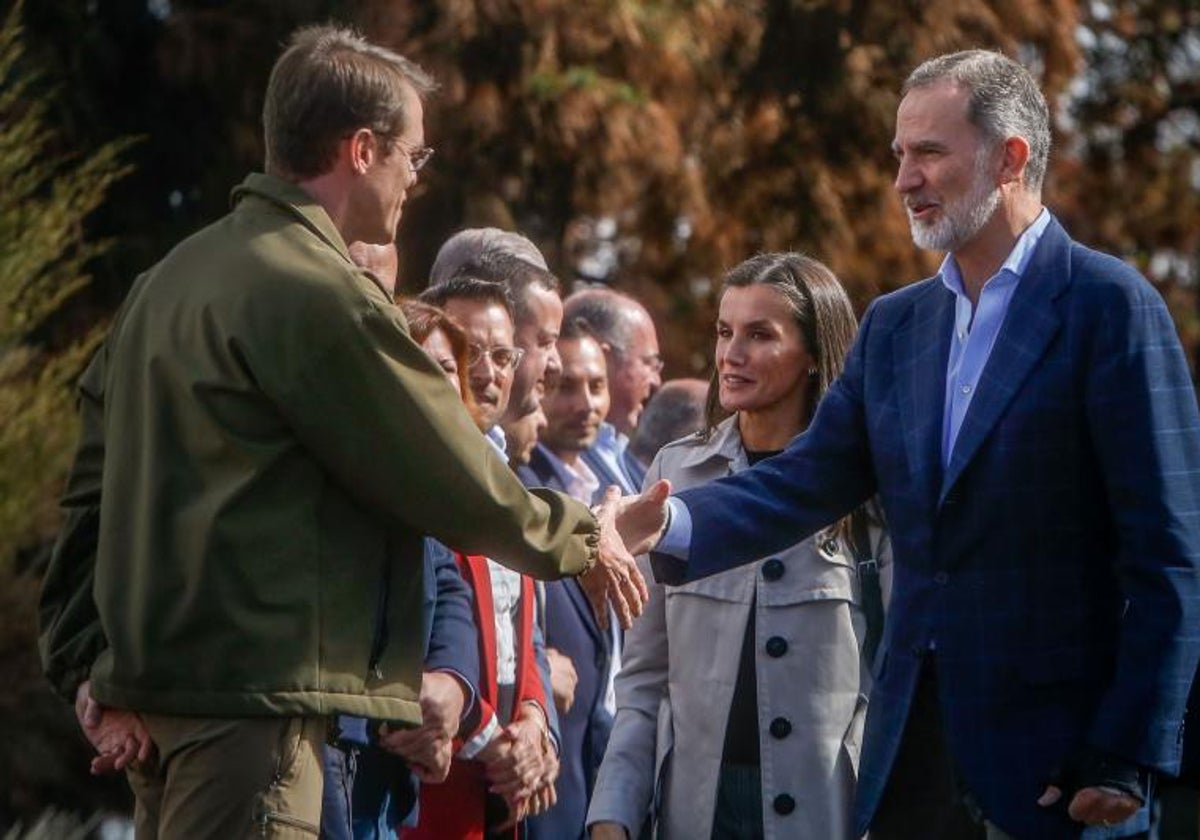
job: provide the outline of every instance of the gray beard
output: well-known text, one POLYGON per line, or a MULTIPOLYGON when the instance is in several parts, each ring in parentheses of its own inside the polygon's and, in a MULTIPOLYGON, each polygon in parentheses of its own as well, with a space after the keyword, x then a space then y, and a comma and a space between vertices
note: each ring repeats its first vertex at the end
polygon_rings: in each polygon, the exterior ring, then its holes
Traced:
POLYGON ((928 224, 917 222, 909 211, 910 230, 913 240, 917 247, 929 250, 953 252, 974 238, 995 212, 1000 202, 1000 191, 981 179, 963 199, 944 206, 942 216, 936 223, 928 224))

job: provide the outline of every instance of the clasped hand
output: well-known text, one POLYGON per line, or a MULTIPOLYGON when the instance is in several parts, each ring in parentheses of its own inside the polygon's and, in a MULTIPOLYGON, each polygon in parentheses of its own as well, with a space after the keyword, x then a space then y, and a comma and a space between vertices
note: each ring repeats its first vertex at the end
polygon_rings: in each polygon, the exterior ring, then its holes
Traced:
POLYGON ((427 672, 422 675, 420 702, 422 713, 422 725, 414 729, 392 729, 386 723, 380 726, 379 743, 382 748, 404 759, 421 782, 440 783, 446 779, 450 769, 453 739, 458 730, 466 698, 466 691, 455 676, 442 672, 427 672))
POLYGON ((77 689, 75 703, 75 713, 85 735, 98 754, 91 762, 90 770, 93 775, 100 775, 138 766, 153 754, 155 746, 140 716, 135 712, 103 706, 92 698, 90 692, 90 680, 82 683, 77 689))
POLYGON ((512 827, 525 818, 542 813, 556 803, 556 796, 554 786, 559 770, 559 763, 547 733, 544 714, 535 703, 522 703, 516 718, 499 732, 479 754, 478 759, 484 764, 490 792, 502 796, 508 807, 509 817, 496 831, 512 827))

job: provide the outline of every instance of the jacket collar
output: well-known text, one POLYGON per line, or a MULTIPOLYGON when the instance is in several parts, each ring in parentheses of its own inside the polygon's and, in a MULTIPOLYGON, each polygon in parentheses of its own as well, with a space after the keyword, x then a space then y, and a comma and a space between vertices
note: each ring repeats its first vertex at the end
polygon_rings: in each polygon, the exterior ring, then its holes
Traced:
POLYGON ((724 420, 716 427, 708 441, 704 441, 686 454, 679 464, 684 468, 694 468, 719 459, 728 463, 732 471, 739 471, 748 467, 748 462, 737 427, 735 415, 724 420))
POLYGON ((309 194, 296 184, 267 174, 252 173, 231 192, 231 206, 236 207, 246 196, 253 196, 272 204, 293 216, 301 223, 335 250, 349 263, 353 265, 345 241, 322 206, 309 194))

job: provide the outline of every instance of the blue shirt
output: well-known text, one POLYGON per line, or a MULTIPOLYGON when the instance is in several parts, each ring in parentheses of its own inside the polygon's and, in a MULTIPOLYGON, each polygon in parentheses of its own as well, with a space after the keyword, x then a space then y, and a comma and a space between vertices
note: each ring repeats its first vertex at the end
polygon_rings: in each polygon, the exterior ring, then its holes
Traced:
MULTIPOLYGON (((974 310, 963 288, 961 276, 952 254, 947 254, 938 274, 942 282, 956 297, 954 331, 947 365, 942 447, 942 464, 948 464, 964 418, 1006 315, 1018 283, 1027 268, 1037 244, 1052 217, 1044 207, 1039 215, 1020 236, 999 271, 984 283, 977 306, 974 310)), ((669 502, 666 530, 655 551, 685 560, 689 554, 692 531, 691 515, 684 503, 672 496, 669 502)))
POLYGON ((984 283, 977 304, 974 308, 964 289, 960 272, 952 253, 947 255, 940 268, 939 276, 944 286, 956 296, 955 317, 946 374, 942 443, 942 466, 948 465, 965 416, 1005 318, 1014 293, 1051 218, 1049 212, 1043 209, 1035 221, 1026 228, 998 272, 984 283))

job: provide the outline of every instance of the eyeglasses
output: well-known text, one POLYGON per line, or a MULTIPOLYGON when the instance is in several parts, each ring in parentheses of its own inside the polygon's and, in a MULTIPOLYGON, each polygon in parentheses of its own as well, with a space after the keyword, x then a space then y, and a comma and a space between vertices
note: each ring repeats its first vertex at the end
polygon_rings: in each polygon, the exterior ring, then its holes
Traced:
POLYGON ((424 146, 411 151, 405 150, 409 160, 410 166, 414 175, 419 172, 429 161, 434 154, 435 150, 433 147, 424 146))
POLYGON ((524 350, 516 347, 499 346, 490 348, 485 348, 477 344, 469 344, 468 358, 469 366, 474 367, 486 357, 497 370, 502 371, 516 369, 524 355, 524 350))

